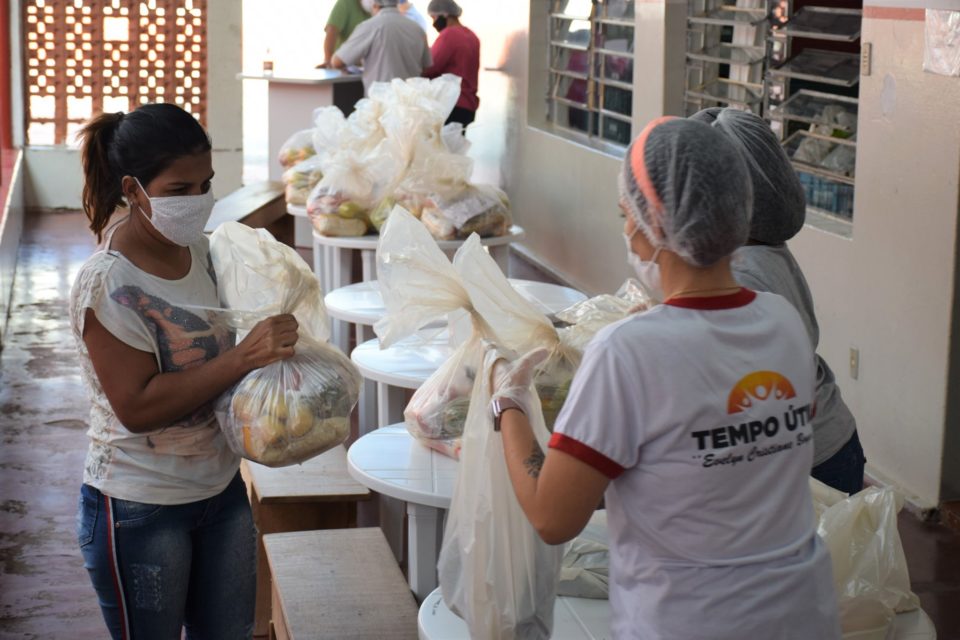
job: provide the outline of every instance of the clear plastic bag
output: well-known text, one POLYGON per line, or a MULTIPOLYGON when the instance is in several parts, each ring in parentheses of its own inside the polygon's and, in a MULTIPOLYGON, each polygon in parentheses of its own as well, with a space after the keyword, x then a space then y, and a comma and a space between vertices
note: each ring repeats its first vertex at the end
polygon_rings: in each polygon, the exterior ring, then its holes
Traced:
MULTIPOLYGON (((504 640, 517 639, 537 640, 550 638, 553 624, 553 612, 564 547, 547 545, 529 522, 516 498, 504 458, 502 439, 493 431, 492 418, 488 408, 491 397, 490 372, 498 354, 492 351, 484 358, 481 374, 471 395, 459 466, 438 564, 439 579, 444 601, 451 610, 466 621, 472 638, 504 640)), ((549 435, 535 406, 529 418, 540 447, 546 447, 549 435)))
POLYGON ((319 283, 307 265, 293 249, 278 242, 266 231, 228 222, 220 226, 211 236, 211 256, 217 276, 221 302, 231 311, 221 314, 236 329, 247 331, 259 320, 282 313, 292 313, 298 320, 300 337, 293 357, 250 372, 232 389, 221 396, 215 406, 215 413, 231 450, 246 458, 270 466, 284 466, 301 462, 342 443, 349 433, 350 415, 357 401, 362 380, 358 370, 341 352, 326 343, 329 331, 319 283))
POLYGON ((280 148, 278 156, 278 160, 285 169, 288 169, 311 156, 315 155, 316 153, 313 143, 313 129, 306 129, 294 133, 280 148))
POLYGON ((871 637, 867 633, 882 633, 884 620, 891 621, 895 614, 913 610, 919 607, 919 600, 911 589, 908 568, 897 526, 897 516, 902 502, 891 488, 870 487, 849 497, 811 478, 811 489, 814 499, 814 509, 819 518, 818 533, 829 549, 832 562, 835 586, 840 603, 841 621, 845 638, 871 637), (883 616, 882 608, 889 613, 883 616))
POLYGON ((306 205, 307 200, 314 187, 319 183, 323 176, 321 158, 315 155, 302 161, 285 171, 282 177, 285 187, 285 200, 287 204, 297 205, 301 206, 306 205))
POLYGON ((506 235, 509 231, 512 222, 509 199, 503 191, 490 185, 464 185, 463 188, 448 195, 435 191, 423 207, 421 219, 435 238, 445 240, 464 239, 475 233, 481 237, 493 237, 506 235))

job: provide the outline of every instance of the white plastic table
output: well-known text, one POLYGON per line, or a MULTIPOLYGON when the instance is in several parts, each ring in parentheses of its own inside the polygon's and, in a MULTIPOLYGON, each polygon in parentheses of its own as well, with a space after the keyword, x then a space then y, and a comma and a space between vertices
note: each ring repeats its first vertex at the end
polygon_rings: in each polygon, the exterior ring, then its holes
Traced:
POLYGON ((365 383, 360 406, 360 433, 369 432, 373 426, 383 426, 402 421, 405 406, 406 390, 419 388, 451 355, 453 351, 449 344, 449 334, 444 330, 438 329, 436 335, 428 339, 417 335, 399 341, 387 349, 380 350, 379 340, 369 340, 359 345, 351 354, 351 360, 356 364, 366 383, 376 384, 375 397, 365 383), (370 424, 374 411, 377 416, 376 424, 370 424))
MULTIPOLYGON (((611 638, 610 627, 611 614, 608 600, 602 600, 566 597, 558 597, 555 604, 552 640, 598 640, 611 638)), ((443 601, 440 589, 436 589, 423 600, 418 614, 418 631, 420 640, 469 640, 470 636, 466 623, 449 609, 443 601)), ((935 640, 937 636, 933 623, 922 609, 911 612, 900 614, 895 619, 892 640, 935 640)))
MULTIPOLYGON (((356 324, 356 357, 351 355, 365 377, 359 406, 360 430, 368 430, 375 426, 383 426, 402 420, 404 389, 417 389, 440 364, 433 353, 419 357, 415 352, 420 342, 415 338, 381 351, 376 341, 368 344, 374 337, 371 327, 387 313, 376 280, 344 286, 327 294, 325 304, 332 319, 332 343, 347 353, 349 338, 344 323, 356 324), (393 385, 391 380, 403 378, 403 383, 393 385), (375 425, 372 420, 375 413, 378 417, 375 425)), ((516 290, 547 316, 551 316, 585 299, 585 295, 569 287, 526 280, 511 279, 510 283, 516 290)))
MULTIPOLYGON (((365 328, 374 326, 387 313, 380 290, 380 284, 376 279, 344 286, 330 291, 326 294, 324 302, 330 317, 335 320, 333 342, 346 352, 347 336, 342 335, 344 331, 337 332, 337 325, 341 323, 349 323, 357 325, 357 345, 373 337, 372 332, 365 328)), ((513 288, 545 315, 549 317, 573 305, 586 299, 586 295, 569 287, 522 279, 509 279, 513 288)))
MULTIPOLYGON (((314 271, 320 278, 325 292, 350 284, 349 279, 350 267, 352 259, 351 251, 361 251, 362 273, 362 281, 372 280, 376 278, 376 251, 380 235, 373 234, 357 237, 326 237, 313 230, 314 271)), ((508 248, 510 244, 523 238, 525 232, 521 226, 512 225, 507 235, 480 239, 482 246, 488 247, 491 255, 504 272, 508 274, 508 248)), ((438 240, 437 244, 444 252, 451 256, 466 240, 438 240)), ((301 206, 288 205, 288 213, 295 216, 306 216, 306 208, 301 206)))
MULTIPOLYGON (((348 471, 354 480, 379 493, 405 502, 408 521, 408 581, 419 602, 424 600, 437 585, 436 565, 442 533, 443 512, 449 508, 459 462, 417 443, 408 432, 404 424, 396 424, 378 429, 359 438, 348 450, 348 471)), ((396 541, 398 532, 389 530, 393 519, 380 521, 389 540, 396 541)))

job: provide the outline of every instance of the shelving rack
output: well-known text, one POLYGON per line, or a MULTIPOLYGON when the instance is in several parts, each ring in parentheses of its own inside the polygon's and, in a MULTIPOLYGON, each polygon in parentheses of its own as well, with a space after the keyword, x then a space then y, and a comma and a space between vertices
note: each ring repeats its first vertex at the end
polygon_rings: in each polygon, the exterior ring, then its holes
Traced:
POLYGON ((806 191, 808 207, 818 214, 852 220, 855 170, 858 105, 856 94, 860 76, 859 52, 828 50, 808 46, 793 55, 793 41, 798 38, 825 43, 855 43, 859 41, 862 18, 860 9, 805 6, 791 15, 788 10, 786 22, 771 27, 768 41, 763 112, 780 138, 798 173, 806 191))
POLYGON ((685 102, 688 116, 703 108, 715 106, 729 106, 751 110, 760 115, 763 101, 763 73, 765 62, 764 37, 766 33, 767 11, 764 0, 735 0, 735 4, 726 3, 722 0, 690 0, 688 4, 685 102))

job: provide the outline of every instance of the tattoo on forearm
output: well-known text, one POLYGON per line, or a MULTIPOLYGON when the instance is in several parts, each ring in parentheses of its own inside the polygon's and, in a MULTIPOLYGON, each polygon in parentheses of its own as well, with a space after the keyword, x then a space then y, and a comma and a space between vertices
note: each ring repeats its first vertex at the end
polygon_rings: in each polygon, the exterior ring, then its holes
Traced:
POLYGON ((534 442, 533 449, 529 457, 524 460, 524 465, 526 468, 529 475, 534 478, 538 478, 543 465, 545 457, 543 452, 538 443, 534 442))

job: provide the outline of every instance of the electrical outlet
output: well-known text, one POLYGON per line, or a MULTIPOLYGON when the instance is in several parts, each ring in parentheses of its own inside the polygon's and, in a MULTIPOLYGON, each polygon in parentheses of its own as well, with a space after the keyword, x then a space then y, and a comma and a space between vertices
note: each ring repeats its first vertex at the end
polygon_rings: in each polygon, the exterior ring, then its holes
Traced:
POLYGON ((855 348, 850 348, 849 357, 849 361, 850 375, 853 380, 857 380, 859 376, 859 349, 855 348))
POLYGON ((860 55, 860 76, 871 76, 872 60, 872 43, 862 43, 860 55))

